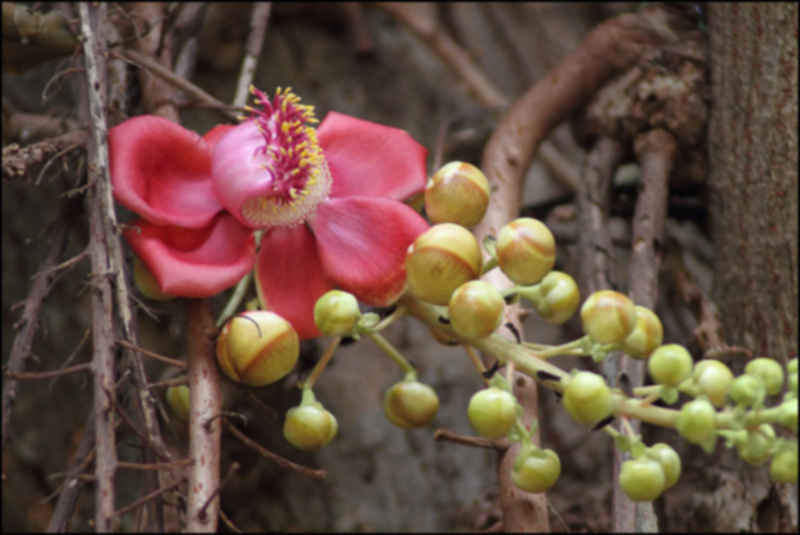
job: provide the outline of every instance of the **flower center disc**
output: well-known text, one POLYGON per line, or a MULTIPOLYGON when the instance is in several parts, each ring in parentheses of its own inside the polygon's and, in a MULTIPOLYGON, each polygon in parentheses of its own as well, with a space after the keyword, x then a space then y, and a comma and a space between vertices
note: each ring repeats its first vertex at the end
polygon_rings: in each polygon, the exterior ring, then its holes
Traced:
POLYGON ((241 208, 242 215, 254 225, 267 227, 274 226, 292 225, 303 221, 329 193, 332 179, 321 148, 318 143, 315 129, 310 125, 318 122, 314 114, 313 106, 300 104, 300 98, 292 92, 291 88, 277 89, 272 101, 262 92, 251 85, 250 91, 255 97, 255 104, 262 109, 247 107, 266 143, 255 149, 254 156, 264 160, 263 167, 272 180, 266 195, 251 198, 245 201, 241 208))

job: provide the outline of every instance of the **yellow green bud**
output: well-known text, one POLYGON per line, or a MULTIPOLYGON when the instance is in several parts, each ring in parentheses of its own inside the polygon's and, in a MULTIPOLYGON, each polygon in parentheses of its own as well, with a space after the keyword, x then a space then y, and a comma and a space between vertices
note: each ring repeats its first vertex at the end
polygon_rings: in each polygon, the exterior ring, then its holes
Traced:
POLYGON ((435 224, 448 222, 457 224, 467 227, 472 227, 481 221, 487 209, 489 200, 489 185, 487 179, 480 169, 471 164, 458 161, 453 161, 446 164, 438 170, 428 182, 425 191, 425 209, 430 221, 435 224))
POLYGON ((477 392, 471 397, 468 407, 468 418, 473 428, 481 436, 492 439, 496 439, 504 437, 508 434, 516 420, 517 412, 517 402, 515 397, 508 391, 495 387, 488 387, 477 392))
POLYGON ((166 394, 166 399, 169 406, 173 413, 180 419, 186 421, 188 420, 190 412, 190 391, 188 386, 183 385, 167 387, 166 394))
POLYGON ((651 352, 662 344, 663 336, 663 328, 659 317, 652 311, 648 308, 636 305, 636 323, 633 330, 624 341, 622 345, 623 350, 630 356, 637 359, 645 359, 649 356, 651 352))
POLYGON ((655 349, 651 354, 648 361, 648 371, 651 377, 656 383, 669 386, 677 386, 691 374, 693 363, 692 357, 683 346, 676 344, 666 344, 655 349))
POLYGON ((581 317, 584 332, 590 336, 593 341, 603 344, 622 343, 636 326, 636 309, 634 304, 627 296, 612 290, 601 290, 590 295, 581 307, 581 317))
POLYGON ((134 256, 134 271, 133 275, 134 283, 136 287, 142 295, 150 299, 158 301, 167 301, 176 297, 162 292, 155 277, 152 273, 138 256, 134 256))
POLYGON ((329 336, 343 336, 352 332, 361 315, 357 299, 350 293, 339 290, 330 290, 321 296, 314 305, 314 320, 317 326, 322 333, 329 336))
POLYGON ((439 401, 435 391, 428 385, 415 381, 404 380, 393 385, 386 391, 383 404, 385 414, 393 424, 405 429, 425 426, 432 421, 438 411, 439 401))
POLYGON ((313 402, 288 409, 283 428, 283 434, 287 441, 295 447, 302 450, 315 450, 327 445, 336 436, 338 429, 338 423, 334 415, 328 411, 318 402, 313 402))
POLYGON ((523 217, 514 220, 502 227, 497 235, 496 250, 498 263, 503 272, 514 282, 521 285, 528 285, 537 283, 551 270, 555 262, 556 249, 553 235, 544 223, 536 219, 523 217))
POLYGON ((549 271, 537 285, 539 289, 539 299, 533 303, 540 316, 547 321, 556 325, 564 323, 572 317, 576 310, 580 301, 580 294, 577 285, 571 275, 558 271, 549 271))
POLYGON ((774 395, 780 393, 782 389, 784 376, 782 367, 778 362, 772 359, 762 357, 751 360, 745 367, 745 374, 752 375, 758 377, 763 381, 768 395, 774 395))
POLYGON ((692 374, 693 380, 702 393, 706 395, 713 404, 717 407, 723 407, 727 395, 733 380, 733 375, 729 368, 723 363, 717 360, 711 359, 705 359, 698 362, 694 367, 692 374))
POLYGON ((465 338, 474 339, 486 337, 494 331, 502 322, 505 303, 501 294, 494 286, 487 282, 479 280, 473 280, 463 284, 454 291, 450 299, 448 307, 451 326, 456 333, 465 338))
POLYGON ((602 420, 611 414, 612 408, 611 394, 604 378, 592 372, 580 371, 568 379, 563 394, 563 404, 568 413, 579 423, 592 425, 602 420))

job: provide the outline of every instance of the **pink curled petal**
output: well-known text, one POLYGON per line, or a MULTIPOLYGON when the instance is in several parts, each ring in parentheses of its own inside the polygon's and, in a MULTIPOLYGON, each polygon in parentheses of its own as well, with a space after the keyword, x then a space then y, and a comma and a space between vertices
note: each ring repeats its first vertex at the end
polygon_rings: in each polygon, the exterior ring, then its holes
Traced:
POLYGON ((368 196, 386 197, 401 201, 423 191, 427 180, 426 167, 427 150, 413 139, 406 131, 359 119, 336 112, 329 112, 318 128, 317 135, 333 178, 331 197, 368 196))
POLYGON ((297 225, 292 227, 280 227, 269 230, 263 235, 256 263, 255 276, 258 293, 265 308, 274 311, 292 324, 301 339, 317 337, 320 333, 314 321, 313 310, 317 299, 333 287, 323 272, 317 251, 316 240, 305 225, 297 225))
POLYGON ((211 179, 211 153, 207 144, 200 136, 164 118, 153 116, 140 116, 127 120, 109 131, 110 169, 114 195, 119 202, 153 224, 198 228, 206 226, 222 208, 215 195, 211 179))
POLYGON ((223 213, 218 215, 207 227, 196 229, 154 225, 142 219, 125 229, 123 234, 133 250, 144 262, 158 281, 161 291, 174 296, 200 298, 212 296, 236 284, 253 266, 255 259, 255 244, 252 230, 241 226, 230 214, 223 213))
POLYGON ((311 226, 317 240, 321 260, 326 273, 338 286, 352 293, 365 303, 377 306, 386 306, 398 298, 405 288, 405 273, 404 262, 407 248, 429 225, 415 210, 400 202, 376 197, 349 197, 341 199, 330 199, 319 204, 311 226))
POLYGON ((214 147, 211 167, 213 179, 214 189, 222 205, 247 227, 255 227, 241 215, 242 204, 250 198, 265 196, 273 179, 269 172, 264 167, 267 162, 267 156, 259 149, 265 145, 265 140, 255 121, 250 120, 232 128, 219 139, 214 147))
POLYGON ((216 144, 219 140, 222 137, 232 129, 235 128, 235 125, 217 125, 206 133, 203 137, 212 152, 216 144))

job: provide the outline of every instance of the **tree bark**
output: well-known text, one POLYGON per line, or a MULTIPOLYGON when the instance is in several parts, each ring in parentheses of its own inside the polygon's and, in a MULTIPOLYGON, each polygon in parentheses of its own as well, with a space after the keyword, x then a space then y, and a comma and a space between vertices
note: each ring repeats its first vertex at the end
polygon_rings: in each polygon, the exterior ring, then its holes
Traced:
MULTIPOLYGON (((746 346, 757 356, 769 356, 784 363, 797 354, 798 274, 798 107, 797 103, 798 47, 798 4, 709 4, 711 56, 712 109, 709 134, 710 175, 709 180, 711 228, 716 251, 713 296, 720 312, 723 339, 726 343, 746 346)), ((758 518, 762 529, 797 530, 796 486, 777 485, 767 500, 778 500, 783 506, 769 508, 779 513, 777 519, 758 518)), ((740 372, 744 362, 731 362, 734 373, 740 372)))

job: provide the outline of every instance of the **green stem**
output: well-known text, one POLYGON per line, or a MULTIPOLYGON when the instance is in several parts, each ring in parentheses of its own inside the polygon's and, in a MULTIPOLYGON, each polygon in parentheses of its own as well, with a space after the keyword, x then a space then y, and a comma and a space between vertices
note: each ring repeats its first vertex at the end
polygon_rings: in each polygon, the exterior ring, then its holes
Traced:
MULTIPOLYGON (((535 350, 537 357, 545 359, 561 355, 582 356, 591 356, 590 354, 585 352, 585 346, 590 343, 588 335, 586 336, 558 346, 549 346, 545 349, 536 349, 526 342, 522 344, 535 350)), ((532 344, 537 346, 541 346, 541 344, 532 344)))
POLYGON ((405 307, 401 305, 398 305, 393 312, 386 317, 377 324, 374 328, 375 331, 380 331, 389 326, 391 323, 405 315, 407 311, 405 307))
POLYGON ((409 363, 407 359, 400 354, 382 335, 376 332, 368 332, 364 334, 371 339, 378 347, 400 366, 407 375, 416 374, 415 368, 409 363))
POLYGON ((497 258, 493 256, 487 260, 483 265, 482 269, 481 270, 481 275, 485 274, 486 273, 495 267, 497 267, 498 263, 497 258))
POLYGON ((220 328, 229 318, 235 314, 248 290, 250 282, 252 278, 252 271, 246 274, 237 284, 235 288, 218 319, 216 323, 217 328, 220 328))
POLYGON ((341 335, 333 338, 330 344, 321 358, 316 364, 308 378, 303 384, 303 389, 311 389, 319 376, 325 368, 332 357, 335 351, 338 347, 342 339, 341 335))

